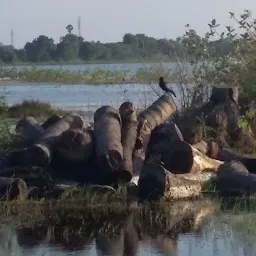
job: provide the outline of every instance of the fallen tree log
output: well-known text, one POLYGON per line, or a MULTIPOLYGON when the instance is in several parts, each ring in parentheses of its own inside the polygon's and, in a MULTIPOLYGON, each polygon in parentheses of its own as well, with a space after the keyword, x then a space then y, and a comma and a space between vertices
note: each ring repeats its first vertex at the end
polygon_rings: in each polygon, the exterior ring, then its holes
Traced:
POLYGON ((187 180, 169 172, 162 166, 158 164, 151 163, 147 163, 143 166, 138 183, 138 195, 140 199, 145 200, 158 200, 162 198, 167 201, 174 200, 199 197, 201 194, 201 186, 199 182, 187 180))
POLYGON ((225 162, 236 161, 240 162, 247 168, 250 173, 255 173, 256 175, 256 158, 251 157, 235 152, 231 149, 227 148, 223 148, 215 141, 211 139, 203 141, 202 141, 192 146, 194 147, 204 154, 205 154, 211 158, 219 160, 225 162))
POLYGON ((56 150, 55 154, 59 159, 60 162, 62 158, 72 162, 76 162, 81 163, 85 162, 89 160, 93 153, 93 131, 89 129, 71 129, 63 132, 60 136, 59 140, 56 145, 56 150))
POLYGON ((1 169, 0 172, 0 177, 15 178, 24 180, 28 186, 36 186, 40 188, 51 188, 55 185, 54 184, 53 180, 50 174, 44 168, 35 166, 8 166, 6 167, 1 169))
POLYGON ((217 158, 218 155, 221 147, 220 146, 214 139, 205 139, 207 140, 203 140, 197 143, 192 145, 192 146, 198 150, 202 153, 206 155, 211 158, 223 161, 225 161, 225 160, 217 158))
POLYGON ((46 120, 42 125, 42 127, 46 130, 53 125, 58 122, 61 118, 59 115, 55 114, 53 115, 46 120))
POLYGON ((176 111, 176 106, 171 96, 163 95, 150 106, 139 114, 138 119, 139 123, 138 128, 138 134, 137 136, 141 143, 142 144, 141 149, 136 150, 134 153, 133 164, 135 174, 139 174, 143 165, 145 159, 149 141, 150 139, 152 129, 153 130, 158 126, 162 124, 170 118, 172 114, 176 111))
POLYGON ((83 120, 81 116, 74 114, 66 114, 56 123, 47 129, 45 134, 39 139, 37 143, 36 143, 25 151, 25 156, 24 156, 28 165, 41 166, 49 166, 50 163, 52 159, 54 148, 59 139, 61 134, 65 131, 71 129, 81 129, 83 126, 83 120))
POLYGON ((109 182, 116 177, 117 181, 122 180, 126 181, 131 179, 131 173, 121 170, 123 159, 123 147, 121 141, 121 125, 122 121, 118 110, 110 106, 103 106, 96 111, 94 115, 94 125, 95 145, 95 149, 97 160, 96 160, 99 167, 105 173, 106 179, 110 178, 109 182))
POLYGON ((217 174, 217 187, 222 193, 243 195, 245 193, 255 193, 256 191, 256 175, 254 174, 250 174, 246 168, 242 163, 235 161, 231 161, 220 166, 218 171, 217 174))
POLYGON ((45 130, 36 120, 36 119, 30 116, 27 116, 19 121, 16 126, 16 132, 21 133, 21 134, 24 138, 28 140, 28 143, 32 143, 34 142, 42 136, 44 135, 45 131, 45 130))
POLYGON ((145 110, 140 113, 138 117, 138 120, 143 129, 149 132, 156 128, 158 126, 163 123, 170 118, 172 114, 176 111, 176 106, 171 96, 165 95, 163 95, 158 99, 150 106, 145 110))
POLYGON ((10 200, 19 198, 20 199, 24 199, 27 197, 28 193, 28 189, 26 184, 24 180, 20 179, 8 178, 4 177, 0 177, 0 196, 2 200, 10 200))
POLYGON ((158 153, 157 152, 151 156, 149 160, 159 163, 162 162, 165 168, 171 172, 177 174, 187 173, 208 172, 216 172, 218 168, 223 162, 215 159, 210 158, 189 144, 184 141, 180 141, 176 140, 168 148, 167 146, 165 151, 158 153))
POLYGON ((137 136, 137 132, 138 124, 136 112, 131 102, 125 102, 120 106, 119 111, 121 116, 122 122, 121 136, 121 140, 123 148, 123 159, 122 170, 130 173, 132 179, 133 171, 133 153, 135 149, 135 147, 137 136))

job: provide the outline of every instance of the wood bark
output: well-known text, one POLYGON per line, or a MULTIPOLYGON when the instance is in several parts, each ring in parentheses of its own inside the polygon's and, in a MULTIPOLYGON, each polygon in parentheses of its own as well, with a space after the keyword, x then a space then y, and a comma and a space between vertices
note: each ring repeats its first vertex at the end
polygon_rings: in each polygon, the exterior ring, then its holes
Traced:
POLYGON ((35 166, 5 166, 7 167, 1 169, 0 171, 0 175, 1 177, 14 178, 19 178, 25 181, 28 186, 36 186, 40 188, 51 188, 55 185, 54 184, 53 180, 50 174, 44 168, 35 166))
POLYGON ((158 200, 162 198, 167 201, 182 199, 199 197, 201 194, 201 186, 199 182, 187 180, 169 172, 162 166, 158 164, 150 163, 146 163, 143 167, 140 176, 138 184, 138 194, 141 199, 154 200, 158 200))
POLYGON ((192 146, 198 150, 202 153, 206 155, 211 158, 223 161, 225 161, 225 160, 218 158, 217 158, 219 154, 221 148, 219 144, 213 139, 206 139, 197 143, 192 145, 192 146))
POLYGON ((10 200, 19 198, 20 199, 24 199, 27 197, 28 193, 28 189, 26 184, 24 180, 20 179, 3 177, 0 177, 0 195, 1 199, 6 199, 10 200))
POLYGON ((217 175, 217 186, 220 191, 226 193, 233 193, 237 193, 242 195, 244 193, 255 193, 256 191, 256 175, 254 174, 250 174, 246 168, 242 163, 235 161, 231 161, 220 166, 217 175))
POLYGON ((32 143, 34 142, 42 136, 44 135, 45 131, 45 130, 36 120, 36 119, 30 116, 27 116, 19 121, 16 126, 16 131, 21 134, 24 138, 28 140, 28 142, 32 143))
POLYGON ((53 154, 54 148, 59 139, 61 134, 65 131, 69 130, 70 129, 82 129, 83 125, 83 120, 81 116, 74 114, 66 114, 56 123, 49 127, 46 131, 45 135, 40 138, 34 145, 26 150, 25 154, 25 158, 28 165, 44 166, 48 166, 51 162, 53 154))
POLYGON ((176 111, 176 106, 171 96, 165 95, 163 95, 158 99, 150 106, 139 114, 138 119, 139 123, 143 126, 144 130, 148 130, 151 131, 161 124, 163 123, 170 118, 172 114, 176 111))
POLYGON ((128 181, 131 179, 131 174, 121 170, 123 159, 123 147, 121 141, 121 118, 118 110, 110 106, 103 106, 96 111, 94 115, 94 124, 95 146, 95 150, 99 168, 105 171, 106 176, 110 177, 114 179, 128 181))
POLYGON ((211 96, 209 101, 202 109, 203 114, 206 116, 205 120, 205 124, 213 128, 212 132, 212 136, 219 139, 223 146, 227 146, 228 145, 225 138, 227 133, 231 138, 235 140, 237 136, 237 133, 239 129, 238 122, 239 111, 238 110, 238 87, 228 88, 223 88, 213 87, 211 96))
MULTIPOLYGON (((209 172, 216 172, 218 168, 223 162, 215 159, 210 158, 189 144, 184 141, 180 141, 176 140, 169 145, 167 141, 167 146, 161 147, 162 151, 160 150, 155 150, 154 154, 152 154, 148 160, 163 164, 166 169, 173 173, 178 174, 186 173, 209 172)), ((164 146, 164 141, 163 144, 164 146)))
POLYGON ((56 154, 59 159, 60 162, 62 158, 72 162, 78 162, 80 163, 85 162, 89 160, 93 153, 93 131, 88 129, 72 129, 64 131, 60 136, 60 138, 56 146, 56 154))
POLYGON ((141 142, 142 146, 140 147, 142 148, 135 151, 133 160, 134 172, 137 174, 139 174, 142 168, 146 155, 147 150, 151 135, 151 131, 163 123, 170 118, 172 114, 176 111, 176 106, 171 96, 163 95, 150 106, 139 114, 138 119, 139 123, 138 128, 138 138, 141 142))
POLYGON ((123 148, 123 159, 122 170, 130 173, 131 175, 129 182, 130 181, 132 177, 133 173, 133 153, 135 149, 135 147, 137 136, 137 132, 138 124, 136 112, 131 102, 125 102, 120 106, 119 111, 121 116, 122 122, 121 136, 121 140, 123 148))
POLYGON ((61 118, 59 115, 55 114, 53 115, 46 120, 42 125, 42 127, 46 130, 51 126, 58 122, 61 118))

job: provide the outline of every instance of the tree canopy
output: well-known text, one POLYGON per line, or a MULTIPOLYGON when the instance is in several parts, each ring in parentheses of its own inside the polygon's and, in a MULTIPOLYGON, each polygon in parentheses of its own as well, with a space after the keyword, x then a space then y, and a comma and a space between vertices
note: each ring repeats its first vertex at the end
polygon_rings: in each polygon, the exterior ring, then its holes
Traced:
MULTIPOLYGON (((55 43, 53 39, 42 34, 31 42, 27 42, 23 49, 15 49, 14 47, 0 44, 0 62, 6 63, 25 62, 30 62, 35 63, 57 61, 62 61, 66 62, 79 60, 84 61, 137 61, 144 61, 159 60, 163 61, 167 60, 171 60, 184 57, 184 51, 187 52, 191 45, 205 40, 195 33, 195 31, 191 29, 189 31, 189 36, 185 35, 174 40, 170 39, 158 39, 141 34, 136 34, 126 33, 123 37, 122 42, 110 43, 105 43, 90 41, 85 41, 84 38, 78 36, 73 33, 73 26, 70 24, 66 26, 67 34, 61 37, 59 42, 55 43)), ((210 54, 223 56, 231 50, 232 46, 230 42, 224 39, 213 41, 208 44, 210 54)))

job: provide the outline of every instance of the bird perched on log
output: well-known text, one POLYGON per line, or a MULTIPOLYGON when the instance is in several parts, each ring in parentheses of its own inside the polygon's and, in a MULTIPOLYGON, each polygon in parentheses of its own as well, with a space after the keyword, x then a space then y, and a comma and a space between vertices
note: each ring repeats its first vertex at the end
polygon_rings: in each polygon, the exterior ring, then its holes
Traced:
POLYGON ((166 83, 163 78, 164 77, 160 77, 159 80, 159 85, 162 90, 168 93, 170 93, 176 97, 176 95, 174 91, 168 88, 166 83))

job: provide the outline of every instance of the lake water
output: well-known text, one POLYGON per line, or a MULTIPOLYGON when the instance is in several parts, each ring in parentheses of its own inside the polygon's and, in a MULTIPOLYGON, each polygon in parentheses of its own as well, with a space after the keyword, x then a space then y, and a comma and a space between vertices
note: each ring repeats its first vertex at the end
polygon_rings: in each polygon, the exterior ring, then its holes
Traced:
POLYGON ((135 213, 128 214, 124 217, 116 216, 116 219, 109 217, 102 217, 103 213, 92 213, 97 216, 92 223, 83 222, 83 218, 77 218, 72 224, 68 224, 69 215, 64 219, 59 221, 64 223, 61 227, 56 224, 56 226, 42 226, 35 228, 30 227, 22 228, 12 228, 11 225, 1 225, 0 232, 0 255, 27 256, 76 256, 89 255, 94 256, 127 255, 131 256, 140 255, 145 256, 149 255, 158 256, 229 256, 254 256, 256 252, 255 238, 256 240, 255 223, 256 211, 248 213, 247 210, 236 212, 212 209, 208 203, 200 208, 198 202, 180 203, 173 203, 173 207, 169 211, 169 218, 165 212, 165 217, 156 215, 151 210, 140 215, 135 215, 135 213))
MULTIPOLYGON (((143 109, 154 102, 160 94, 160 92, 156 85, 136 85, 132 84, 118 85, 99 85, 95 86, 91 85, 59 85, 47 84, 23 83, 7 82, 9 83, 0 83, 0 95, 5 97, 9 105, 20 103, 24 100, 31 100, 31 99, 49 103, 54 106, 60 108, 72 111, 84 111, 89 122, 91 121, 93 112, 102 105, 110 105, 118 108, 125 101, 130 100, 138 109, 143 109)), ((177 104, 180 100, 176 100, 177 104)))

